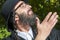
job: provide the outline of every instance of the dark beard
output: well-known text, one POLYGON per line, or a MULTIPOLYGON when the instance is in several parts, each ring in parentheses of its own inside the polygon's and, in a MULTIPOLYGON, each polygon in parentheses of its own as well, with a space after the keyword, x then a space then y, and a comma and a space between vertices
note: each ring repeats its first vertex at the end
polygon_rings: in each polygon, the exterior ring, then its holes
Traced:
POLYGON ((35 14, 29 15, 29 16, 23 13, 19 15, 19 22, 20 22, 24 25, 30 25, 31 26, 35 25, 36 19, 36 15, 35 14))

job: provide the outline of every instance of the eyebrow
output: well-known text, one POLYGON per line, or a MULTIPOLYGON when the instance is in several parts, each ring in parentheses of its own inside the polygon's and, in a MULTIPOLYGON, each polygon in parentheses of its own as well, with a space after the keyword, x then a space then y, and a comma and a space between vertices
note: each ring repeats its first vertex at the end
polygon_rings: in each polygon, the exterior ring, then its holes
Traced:
POLYGON ((24 3, 22 3, 13 11, 15 11, 24 3))

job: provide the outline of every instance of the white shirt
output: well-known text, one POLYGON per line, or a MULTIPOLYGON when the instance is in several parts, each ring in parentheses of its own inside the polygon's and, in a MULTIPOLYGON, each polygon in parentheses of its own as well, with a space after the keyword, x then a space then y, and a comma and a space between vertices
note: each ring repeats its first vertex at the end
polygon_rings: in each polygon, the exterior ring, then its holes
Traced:
POLYGON ((33 37, 34 39, 33 34, 31 27, 28 32, 22 32, 18 30, 16 30, 18 36, 22 37, 23 38, 26 40, 32 40, 33 37))

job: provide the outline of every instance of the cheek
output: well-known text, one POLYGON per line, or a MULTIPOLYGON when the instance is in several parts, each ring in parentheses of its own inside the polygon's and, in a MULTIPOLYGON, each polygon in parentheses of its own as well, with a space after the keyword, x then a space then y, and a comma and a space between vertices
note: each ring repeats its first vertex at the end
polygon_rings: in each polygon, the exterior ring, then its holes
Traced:
POLYGON ((17 12, 18 12, 18 14, 24 13, 28 13, 27 12, 26 8, 20 8, 17 12))
POLYGON ((20 10, 21 12, 20 13, 28 14, 28 11, 25 9, 20 10))
POLYGON ((23 13, 28 14, 28 9, 26 8, 20 8, 16 10, 16 13, 20 14, 23 13))
POLYGON ((27 14, 28 14, 28 10, 30 10, 26 8, 22 8, 22 11, 27 14))

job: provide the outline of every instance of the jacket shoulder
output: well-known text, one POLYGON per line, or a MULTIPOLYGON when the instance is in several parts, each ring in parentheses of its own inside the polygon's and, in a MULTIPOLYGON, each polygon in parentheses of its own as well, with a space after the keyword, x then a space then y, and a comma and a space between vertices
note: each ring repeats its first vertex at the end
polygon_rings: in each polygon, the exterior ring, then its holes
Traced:
POLYGON ((11 35, 7 37, 2 39, 3 40, 14 40, 14 39, 11 35))
POLYGON ((53 29, 47 39, 50 40, 60 40, 60 30, 54 29, 53 29))

